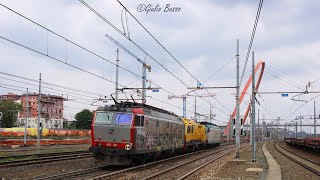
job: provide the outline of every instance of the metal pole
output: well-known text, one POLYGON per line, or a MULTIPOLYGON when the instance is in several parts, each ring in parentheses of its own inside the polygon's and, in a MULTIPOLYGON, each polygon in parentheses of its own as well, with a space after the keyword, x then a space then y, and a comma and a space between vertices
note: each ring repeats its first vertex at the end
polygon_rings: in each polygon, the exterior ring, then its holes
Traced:
MULTIPOLYGON (((253 133, 252 128, 252 106, 250 103, 251 108, 249 109, 250 123, 250 128, 249 126, 250 132, 250 145, 252 148, 252 141, 253 143, 252 138, 252 131, 253 133)), ((253 96, 250 95, 251 100, 252 102, 252 98, 251 97, 253 96)))
POLYGON ((40 72, 39 85, 39 89, 38 104, 38 115, 37 130, 37 152, 39 152, 40 148, 40 129, 41 113, 41 74, 40 72))
POLYGON ((316 129, 316 104, 315 103, 317 102, 314 101, 314 137, 317 138, 316 129))
POLYGON ((197 115, 196 110, 196 95, 195 98, 195 108, 194 112, 195 110, 194 114, 195 112, 194 116, 195 122, 196 120, 196 113, 197 115))
POLYGON ((297 120, 295 123, 295 138, 297 138, 297 120))
POLYGON ((239 113, 240 109, 239 94, 239 90, 240 86, 239 81, 239 40, 237 40, 237 57, 236 59, 237 63, 236 68, 237 66, 236 74, 237 72, 236 77, 237 77, 236 82, 237 86, 236 84, 236 159, 239 159, 240 157, 240 132, 239 119, 240 115, 239 113))
POLYGON ((254 59, 254 50, 252 53, 252 139, 253 147, 252 162, 256 162, 256 149, 255 132, 255 128, 256 130, 255 125, 255 79, 254 68, 255 64, 254 59))
POLYGON ((183 118, 186 118, 186 97, 183 97, 183 118))
POLYGON ((212 115, 211 104, 209 105, 210 107, 209 106, 210 110, 210 114, 209 117, 210 115, 209 119, 211 124, 212 115))
POLYGON ((260 142, 261 132, 259 122, 259 108, 258 110, 258 142, 260 142))
POLYGON ((27 135, 28 121, 29 108, 28 103, 28 89, 27 87, 26 102, 26 116, 25 125, 24 140, 24 146, 28 145, 27 144, 26 139, 27 139, 27 135))
POLYGON ((286 125, 285 125, 284 138, 286 138, 286 134, 287 130, 286 129, 286 125))
POLYGON ((302 122, 301 111, 300 113, 300 118, 299 116, 300 122, 300 138, 302 138, 302 122))
POLYGON ((262 127, 262 132, 263 130, 262 135, 262 142, 266 141, 265 140, 265 126, 264 117, 263 115, 262 124, 263 122, 262 127))
POLYGON ((143 64, 142 71, 142 103, 145 103, 146 101, 146 64, 143 64))
POLYGON ((119 47, 117 50, 116 68, 116 76, 115 91, 115 98, 117 102, 118 100, 118 87, 119 73, 119 47))

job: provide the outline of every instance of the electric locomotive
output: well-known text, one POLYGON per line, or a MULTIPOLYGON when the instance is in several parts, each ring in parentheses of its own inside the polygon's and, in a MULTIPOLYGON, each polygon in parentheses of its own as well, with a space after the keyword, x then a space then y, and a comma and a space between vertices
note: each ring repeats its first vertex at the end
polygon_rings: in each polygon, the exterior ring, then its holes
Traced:
POLYGON ((89 151, 93 153, 95 158, 104 162, 109 165, 128 165, 145 163, 148 159, 152 160, 160 157, 173 155, 175 153, 182 153, 185 145, 185 127, 182 119, 175 114, 171 112, 144 104, 128 102, 122 102, 109 106, 99 107, 95 112, 91 127, 92 143, 89 151))
POLYGON ((208 122, 200 122, 200 124, 204 125, 206 129, 206 146, 211 147, 219 146, 221 141, 221 129, 215 124, 208 122))

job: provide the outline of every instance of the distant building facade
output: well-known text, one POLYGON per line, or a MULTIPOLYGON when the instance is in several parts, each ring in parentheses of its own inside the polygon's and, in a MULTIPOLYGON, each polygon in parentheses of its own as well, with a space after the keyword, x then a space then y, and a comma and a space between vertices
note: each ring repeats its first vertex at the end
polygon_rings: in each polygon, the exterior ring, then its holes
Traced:
MULTIPOLYGON (((63 116, 64 102, 64 97, 60 96, 41 94, 41 110, 40 114, 42 119, 40 120, 42 128, 63 129, 63 124, 64 120, 63 116)), ((29 93, 28 96, 28 127, 37 127, 38 119, 38 98, 39 94, 33 93, 29 93)), ((24 127, 26 123, 26 112, 27 94, 18 95, 10 93, 6 95, 1 95, 1 100, 12 99, 16 102, 22 104, 23 110, 18 115, 17 125, 20 127, 24 127)))
POLYGON ((0 100, 6 100, 10 99, 16 101, 20 100, 20 99, 19 95, 11 93, 7 93, 9 94, 3 95, 0 96, 0 100))
MULTIPOLYGON (((41 94, 41 121, 40 121, 43 128, 63 129, 63 110, 64 98, 60 96, 50 95, 41 94)), ((37 127, 38 117, 38 98, 39 94, 28 94, 28 107, 29 111, 28 120, 28 127, 37 127)), ((20 125, 25 125, 26 117, 26 106, 27 94, 24 94, 20 96, 21 103, 23 107, 23 111, 20 114, 20 125)))

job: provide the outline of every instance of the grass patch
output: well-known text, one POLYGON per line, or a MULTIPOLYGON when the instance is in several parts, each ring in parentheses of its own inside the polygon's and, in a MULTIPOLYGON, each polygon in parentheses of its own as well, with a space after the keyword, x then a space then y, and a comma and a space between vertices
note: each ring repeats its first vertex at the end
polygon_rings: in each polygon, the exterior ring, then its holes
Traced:
POLYGON ((12 157, 4 158, 0 159, 0 163, 9 162, 17 161, 26 160, 30 160, 35 159, 38 157, 34 155, 30 156, 24 157, 18 157, 16 158, 12 157))

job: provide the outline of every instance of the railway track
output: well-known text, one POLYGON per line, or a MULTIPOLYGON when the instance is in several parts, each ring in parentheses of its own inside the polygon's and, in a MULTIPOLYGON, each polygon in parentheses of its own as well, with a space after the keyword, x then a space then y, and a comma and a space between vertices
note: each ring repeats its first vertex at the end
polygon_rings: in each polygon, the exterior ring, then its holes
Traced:
POLYGON ((293 154, 300 157, 301 158, 314 164, 320 166, 320 162, 316 161, 313 160, 302 155, 300 155, 286 148, 279 144, 279 146, 283 149, 284 149, 292 154, 293 154))
POLYGON ((146 167, 155 166, 158 164, 171 161, 177 159, 182 158, 188 156, 195 155, 203 153, 214 150, 214 149, 219 150, 219 149, 233 146, 235 145, 225 144, 216 148, 197 151, 190 153, 177 156, 153 162, 146 164, 141 165, 127 168, 118 168, 106 166, 101 166, 93 168, 86 169, 78 171, 69 172, 61 174, 43 177, 39 177, 34 179, 40 180, 44 180, 69 179, 107 179, 111 177, 109 176, 114 176, 111 178, 113 178, 122 174, 128 172, 141 169, 146 167))
POLYGON ((273 144, 274 147, 278 152, 286 157, 291 160, 298 164, 304 168, 310 171, 319 176, 320 176, 320 167, 319 162, 316 162, 312 160, 298 154, 291 152, 285 148, 282 147, 279 143, 280 142, 277 142, 273 144))
POLYGON ((0 163, 0 168, 4 168, 11 167, 28 165, 44 163, 57 162, 57 161, 70 160, 75 159, 92 157, 92 153, 91 153, 87 151, 75 151, 77 152, 73 152, 53 153, 45 154, 25 155, 13 156, 5 157, 2 158, 6 158, 10 159, 14 158, 20 159, 22 160, 11 160, 5 161, 0 163))
POLYGON ((183 163, 161 171, 150 175, 144 178, 142 178, 142 180, 159 179, 175 178, 179 180, 185 179, 187 177, 191 175, 201 168, 202 167, 217 160, 222 157, 227 155, 235 150, 235 148, 229 148, 231 149, 223 150, 219 151, 212 154, 202 156, 195 159, 190 160, 183 163), (180 175, 179 177, 179 175, 181 171, 178 170, 183 169, 182 173, 183 172, 188 172, 188 173, 180 175), (208 161, 204 160, 206 159, 211 159, 208 161))
POLYGON ((108 166, 99 166, 97 167, 85 169, 80 170, 71 172, 62 173, 54 175, 42 177, 37 177, 33 179, 38 180, 48 180, 65 179, 83 179, 81 178, 84 174, 85 176, 86 177, 93 177, 97 175, 100 175, 104 173, 110 172, 112 171, 108 169, 107 170, 108 166))
MULTIPOLYGON (((110 173, 108 172, 94 177, 88 178, 84 178, 89 180, 106 179, 127 179, 126 177, 130 178, 139 179, 152 179, 157 178, 164 174, 167 175, 169 171, 176 169, 180 167, 180 168, 189 163, 191 163, 205 159, 209 159, 211 156, 210 163, 234 151, 235 145, 228 145, 230 146, 221 147, 218 149, 216 148, 193 152, 194 153, 185 154, 162 160, 146 164, 128 168, 116 171, 110 173), (184 157, 192 158, 190 160, 186 160, 184 157), (168 168, 163 167, 168 165, 168 168)), ((189 173, 186 177, 191 174, 193 173, 189 173)), ((174 177, 179 177, 177 176, 171 176, 174 177)), ((199 167, 200 165, 195 166, 199 167)), ((196 172, 197 170, 193 171, 196 172)), ((166 179, 168 178, 163 178, 166 179)))

